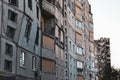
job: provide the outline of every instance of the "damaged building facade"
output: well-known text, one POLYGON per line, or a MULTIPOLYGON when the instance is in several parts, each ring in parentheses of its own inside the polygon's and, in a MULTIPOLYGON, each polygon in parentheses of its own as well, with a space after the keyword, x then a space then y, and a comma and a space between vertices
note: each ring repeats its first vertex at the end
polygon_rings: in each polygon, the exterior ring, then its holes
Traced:
MULTIPOLYGON (((111 61, 110 48, 110 39, 108 38, 100 38, 99 40, 95 40, 94 44, 95 46, 95 51, 96 55, 95 53, 96 57, 95 63, 97 70, 97 74, 99 78, 99 79, 104 77, 103 74, 104 72, 105 74, 106 67, 108 69, 108 73, 111 73, 110 70, 111 65, 111 61)), ((112 76, 109 74, 108 74, 108 76, 112 76)))
POLYGON ((97 73, 97 68, 99 68, 95 66, 96 56, 95 51, 97 48, 93 39, 94 35, 93 28, 93 20, 91 10, 91 6, 88 1, 89 0, 0 0, 0 80, 2 79, 7 80, 98 80, 96 73, 97 73))
POLYGON ((38 75, 34 75, 36 74, 36 71, 40 72, 40 67, 41 43, 41 27, 40 23, 41 17, 41 12, 39 4, 39 0, 0 0, 0 80, 34 80, 34 78, 38 78, 38 75))
POLYGON ((41 15, 42 39, 42 80, 87 80, 97 80, 96 75, 95 61, 94 46, 93 33, 94 35, 93 28, 93 22, 91 10, 91 6, 88 1, 89 0, 43 0, 42 3, 41 15))

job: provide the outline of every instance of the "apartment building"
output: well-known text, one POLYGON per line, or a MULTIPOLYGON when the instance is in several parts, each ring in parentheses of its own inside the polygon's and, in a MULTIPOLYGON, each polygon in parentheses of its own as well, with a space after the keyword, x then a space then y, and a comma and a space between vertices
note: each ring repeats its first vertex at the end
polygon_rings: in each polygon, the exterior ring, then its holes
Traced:
POLYGON ((41 18, 41 12, 39 4, 39 0, 0 0, 0 80, 36 80, 40 78, 39 76, 40 68, 40 64, 41 46, 41 24, 40 26, 41 18))
POLYGON ((66 80, 94 80, 96 79, 95 74, 96 74, 95 69, 94 62, 94 53, 93 28, 93 22, 92 18, 91 7, 88 1, 86 0, 43 0, 42 3, 42 15, 41 19, 42 31, 42 73, 42 79, 54 79, 61 80, 59 79, 66 80), (51 67, 48 66, 51 65, 51 67))
POLYGON ((93 34, 94 34, 93 29, 93 22, 91 10, 91 7, 88 1, 89 0, 1 0, 0 3, 0 50, 0 79, 11 80, 66 80, 96 80, 95 58, 93 34))
MULTIPOLYGON (((103 77, 103 73, 104 73, 106 66, 107 68, 111 67, 111 61, 110 48, 110 39, 108 38, 100 38, 99 40, 95 40, 95 44, 93 45, 95 45, 96 59, 96 64, 95 62, 97 69, 98 74, 97 72, 97 74, 99 78, 102 77, 103 77)), ((109 71, 109 73, 110 73, 110 72, 109 71)), ((109 75, 110 77, 110 74, 109 75)))
POLYGON ((42 11, 41 9, 42 15, 41 19, 42 31, 42 57, 41 55, 42 59, 42 78, 40 79, 45 80, 65 80, 65 64, 64 55, 65 57, 64 52, 64 31, 63 16, 64 16, 63 11, 64 8, 63 5, 64 0, 43 0, 42 3, 42 11))
POLYGON ((91 10, 91 6, 88 1, 89 0, 75 0, 75 11, 76 11, 75 15, 76 19, 75 17, 76 22, 75 20, 76 26, 76 38, 77 54, 77 59, 76 57, 77 63, 77 79, 80 80, 96 80, 96 69, 94 64, 95 62, 94 46, 93 33, 94 35, 93 28, 93 20, 91 10))

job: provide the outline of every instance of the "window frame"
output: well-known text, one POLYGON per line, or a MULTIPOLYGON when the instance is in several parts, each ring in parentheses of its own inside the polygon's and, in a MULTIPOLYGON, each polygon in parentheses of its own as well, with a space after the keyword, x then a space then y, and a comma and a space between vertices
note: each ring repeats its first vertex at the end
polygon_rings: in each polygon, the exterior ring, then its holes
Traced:
POLYGON ((13 54, 13 46, 11 44, 7 43, 5 43, 5 54, 6 54, 10 56, 14 55, 13 54))
POLYGON ((31 11, 32 9, 32 0, 28 0, 28 6, 31 11))
POLYGON ((76 19, 75 24, 77 27, 82 28, 82 22, 76 19))
POLYGON ((35 71, 36 70, 37 58, 38 57, 32 56, 32 70, 35 71))
POLYGON ((5 62, 4 62, 4 69, 5 71, 12 72, 12 61, 5 59, 5 62), (7 64, 9 62, 9 64, 7 64), (8 65, 10 65, 8 66, 8 65), (8 68, 9 67, 9 68, 8 68))
POLYGON ((81 61, 77 61, 77 68, 79 69, 83 69, 83 62, 81 61))
POLYGON ((14 38, 15 33, 15 29, 12 27, 8 25, 7 28, 6 32, 6 36, 12 39, 14 38))
POLYGON ((80 55, 83 55, 83 49, 82 48, 77 46, 77 52, 76 53, 80 55), (79 53, 79 51, 80 51, 80 52, 79 53))
POLYGON ((27 54, 23 51, 21 51, 20 56, 20 67, 25 67, 25 54, 27 54))
POLYGON ((36 35, 35 40, 35 44, 38 45, 39 45, 39 27, 37 27, 36 35))
POLYGON ((18 2, 19 2, 19 0, 15 0, 13 1, 13 0, 8 0, 9 3, 10 5, 13 5, 15 6, 18 7, 18 2), (15 1, 15 2, 14 2, 15 1))
POLYGON ((39 8, 37 4, 36 6, 36 12, 37 18, 39 21, 39 8))
POLYGON ((32 27, 32 21, 31 20, 27 20, 25 32, 25 35, 24 35, 27 39, 28 40, 29 40, 32 27))
POLYGON ((16 23, 17 21, 18 14, 16 12, 9 9, 8 10, 8 19, 11 20, 11 21, 16 23), (13 20, 13 18, 14 18, 14 19, 13 20))

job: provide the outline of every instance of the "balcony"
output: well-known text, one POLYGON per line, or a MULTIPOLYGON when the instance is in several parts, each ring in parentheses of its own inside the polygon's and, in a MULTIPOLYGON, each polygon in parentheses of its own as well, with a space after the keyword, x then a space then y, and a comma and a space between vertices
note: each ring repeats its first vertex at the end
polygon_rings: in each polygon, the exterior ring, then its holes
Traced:
POLYGON ((81 0, 81 2, 77 0, 75 0, 75 5, 81 7, 79 8, 83 9, 83 2, 81 0))
POLYGON ((48 0, 50 1, 44 0, 43 0, 42 5, 42 9, 53 15, 55 14, 55 6, 53 0, 48 0))

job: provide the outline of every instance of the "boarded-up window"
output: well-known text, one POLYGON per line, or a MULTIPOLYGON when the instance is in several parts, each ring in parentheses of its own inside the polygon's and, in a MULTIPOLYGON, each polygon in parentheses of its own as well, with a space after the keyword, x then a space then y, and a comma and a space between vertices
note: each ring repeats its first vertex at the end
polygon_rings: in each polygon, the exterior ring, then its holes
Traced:
POLYGON ((80 10, 82 9, 76 6, 76 13, 80 15, 81 15, 82 11, 80 10))
POLYGON ((55 70, 55 66, 54 61, 46 59, 42 59, 42 71, 47 72, 54 72, 55 70))
POLYGON ((81 42, 82 40, 82 35, 78 33, 76 33, 76 41, 77 41, 81 42))
POLYGON ((54 49, 54 40, 50 37, 46 35, 43 35, 43 46, 49 48, 54 49))
POLYGON ((76 80, 83 80, 83 77, 78 75, 78 79, 76 80))

